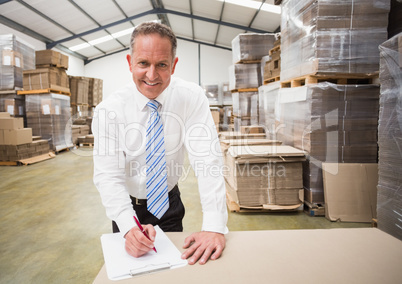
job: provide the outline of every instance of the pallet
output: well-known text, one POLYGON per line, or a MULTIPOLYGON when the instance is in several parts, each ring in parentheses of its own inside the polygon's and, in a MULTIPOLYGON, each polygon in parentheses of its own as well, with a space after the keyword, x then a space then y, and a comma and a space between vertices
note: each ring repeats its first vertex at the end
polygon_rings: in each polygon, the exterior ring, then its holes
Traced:
POLYGON ((17 94, 19 95, 23 95, 40 94, 46 94, 53 93, 60 94, 64 95, 71 96, 71 94, 70 89, 60 87, 60 89, 56 88, 50 88, 35 90, 30 90, 18 91, 17 94))
POLYGON ((79 147, 86 147, 93 148, 94 147, 94 143, 80 143, 76 145, 79 147))
POLYGON ((245 88, 243 89, 235 89, 231 90, 231 93, 242 92, 258 92, 258 88, 245 88))
POLYGON ((277 77, 272 77, 264 80, 263 83, 265 85, 275 82, 281 81, 280 80, 280 76, 275 76, 277 77))
POLYGON ((53 68, 51 67, 60 68, 65 70, 69 69, 67 68, 63 65, 59 64, 37 64, 36 67, 36 69, 43 68, 53 68))
POLYGON ((22 90, 22 88, 20 88, 16 87, 15 89, 7 90, 2 90, 1 89, 0 94, 17 94, 17 92, 22 90))
POLYGON ((281 83, 281 88, 291 88, 320 83, 321 82, 328 82, 336 84, 346 85, 351 84, 375 84, 377 80, 377 75, 352 74, 317 74, 313 75, 306 75, 299 77, 287 80, 283 80, 281 83))
POLYGON ((51 152, 49 152, 49 153, 37 156, 31 157, 32 158, 23 159, 16 161, 0 161, 0 166, 15 166, 28 165, 36 163, 50 159, 55 157, 55 154, 51 152))
POLYGON ((261 59, 256 59, 254 60, 241 60, 236 62, 235 64, 250 64, 261 63, 261 59))
POLYGON ((232 198, 228 192, 226 192, 226 198, 227 206, 230 212, 243 213, 263 213, 284 212, 294 212, 298 210, 298 208, 302 205, 266 205, 257 207, 253 207, 241 206, 234 200, 232 198))
POLYGON ((66 152, 70 151, 70 148, 73 148, 73 144, 71 147, 67 147, 59 149, 54 150, 54 152, 56 155, 62 152, 66 152))
POLYGON ((318 216, 325 216, 325 206, 322 204, 314 204, 307 201, 304 201, 304 212, 308 215, 313 217, 318 216))
POLYGON ((273 55, 272 54, 277 52, 281 50, 281 45, 278 45, 269 50, 269 55, 273 55))

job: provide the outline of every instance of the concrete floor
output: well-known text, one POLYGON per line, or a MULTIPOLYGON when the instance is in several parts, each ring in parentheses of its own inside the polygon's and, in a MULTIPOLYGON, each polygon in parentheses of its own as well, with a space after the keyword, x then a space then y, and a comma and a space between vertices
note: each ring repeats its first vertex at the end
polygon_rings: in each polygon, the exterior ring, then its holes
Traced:
MULTIPOLYGON (((90 148, 59 153, 55 158, 32 165, 15 167, 6 166, 0 167, 0 223, 2 230, 0 237, 0 283, 91 283, 104 263, 100 242, 101 234, 111 232, 111 225, 106 216, 97 191, 92 182, 93 165, 90 148)), ((228 230, 313 229, 317 228, 370 227, 370 224, 358 223, 333 223, 322 217, 311 217, 302 212, 288 213, 233 213, 229 212, 228 230)), ((188 177, 180 181, 179 185, 186 208, 186 214, 183 227, 186 232, 199 231, 202 218, 195 177, 191 172, 188 177)))

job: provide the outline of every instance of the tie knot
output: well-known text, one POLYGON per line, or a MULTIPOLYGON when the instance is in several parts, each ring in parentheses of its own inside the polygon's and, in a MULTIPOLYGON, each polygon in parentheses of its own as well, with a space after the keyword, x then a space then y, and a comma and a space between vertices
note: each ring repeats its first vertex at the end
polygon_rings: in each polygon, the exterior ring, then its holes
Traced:
POLYGON ((147 104, 147 105, 151 110, 152 111, 157 111, 160 104, 155 100, 150 100, 147 104))

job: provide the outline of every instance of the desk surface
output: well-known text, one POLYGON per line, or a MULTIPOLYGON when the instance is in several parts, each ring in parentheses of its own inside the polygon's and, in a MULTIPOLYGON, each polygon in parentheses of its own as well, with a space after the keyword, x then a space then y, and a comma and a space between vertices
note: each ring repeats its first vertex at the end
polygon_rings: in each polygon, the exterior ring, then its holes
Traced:
MULTIPOLYGON (((226 235, 227 242, 223 255, 217 261, 210 261, 204 265, 188 265, 184 267, 135 277, 127 280, 115 281, 108 280, 104 265, 94 281, 95 284, 104 283, 167 283, 208 283, 268 283, 310 283, 314 282, 329 283, 402 283, 402 241, 395 238, 375 228, 360 228, 358 229, 330 229, 296 230, 246 231, 235 231, 226 235)), ((184 239, 190 233, 166 233, 181 252, 184 239)))

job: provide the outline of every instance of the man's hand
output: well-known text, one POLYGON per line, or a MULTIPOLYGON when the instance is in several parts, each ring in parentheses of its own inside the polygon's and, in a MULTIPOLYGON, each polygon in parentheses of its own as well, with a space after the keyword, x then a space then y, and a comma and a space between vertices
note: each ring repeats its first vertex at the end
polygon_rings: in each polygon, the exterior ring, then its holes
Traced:
POLYGON ((128 254, 136 258, 141 256, 145 254, 154 248, 154 243, 156 232, 152 225, 143 225, 144 230, 146 231, 151 240, 148 239, 141 231, 138 227, 133 227, 125 236, 126 241, 125 242, 125 248, 128 254))
POLYGON ((182 259, 186 259, 191 258, 187 261, 190 265, 194 264, 199 260, 199 264, 205 264, 208 259, 214 260, 220 257, 225 246, 226 241, 224 235, 219 233, 202 231, 195 233, 186 238, 184 243, 183 248, 188 248, 182 255, 182 259))

